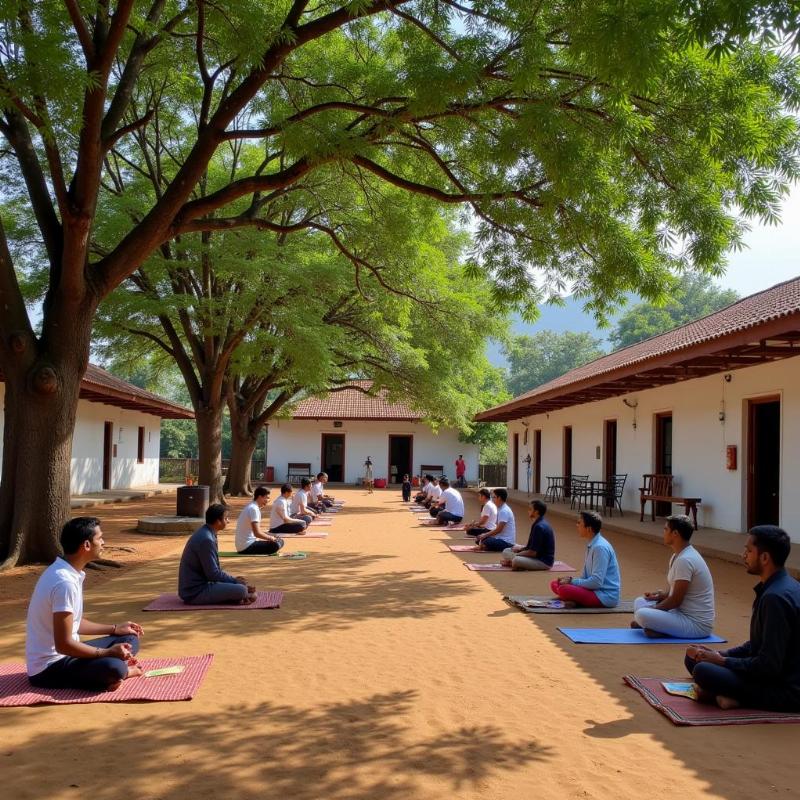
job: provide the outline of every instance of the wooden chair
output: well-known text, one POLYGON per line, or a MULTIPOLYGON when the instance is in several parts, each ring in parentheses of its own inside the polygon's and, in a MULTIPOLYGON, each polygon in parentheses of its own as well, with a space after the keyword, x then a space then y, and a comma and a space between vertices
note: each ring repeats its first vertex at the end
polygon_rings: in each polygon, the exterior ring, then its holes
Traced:
POLYGON ((295 482, 299 483, 300 479, 304 477, 312 478, 311 465, 310 463, 298 462, 289 462, 287 466, 287 482, 291 483, 295 482))
POLYGON ((640 521, 644 521, 644 513, 646 502, 651 501, 651 520, 655 522, 655 506, 656 502, 678 503, 683 504, 685 514, 692 517, 694 529, 697 530, 697 505, 703 501, 698 497, 677 496, 673 494, 673 476, 665 474, 644 474, 643 479, 643 486, 639 489, 641 506, 640 521))

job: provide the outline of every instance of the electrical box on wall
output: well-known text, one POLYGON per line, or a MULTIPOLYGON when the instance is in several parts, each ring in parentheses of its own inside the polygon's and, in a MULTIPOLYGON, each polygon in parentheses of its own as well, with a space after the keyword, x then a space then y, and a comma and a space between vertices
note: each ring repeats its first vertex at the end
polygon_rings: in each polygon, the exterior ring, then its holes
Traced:
POLYGON ((737 470, 737 445, 728 445, 726 448, 726 466, 727 470, 732 471, 737 470))
POLYGON ((600 446, 596 446, 596 460, 600 460, 601 458, 601 448, 600 446))
POLYGON ((335 420, 333 423, 333 427, 336 428, 342 428, 343 426, 343 422, 339 420, 335 420))

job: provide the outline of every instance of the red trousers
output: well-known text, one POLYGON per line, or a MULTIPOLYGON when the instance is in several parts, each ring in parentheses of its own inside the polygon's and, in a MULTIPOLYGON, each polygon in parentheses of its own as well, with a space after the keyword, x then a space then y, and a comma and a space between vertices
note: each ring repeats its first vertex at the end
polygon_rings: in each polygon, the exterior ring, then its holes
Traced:
POLYGON ((565 601, 570 601, 579 606, 588 607, 602 607, 602 603, 598 598, 595 592, 587 589, 569 584, 560 584, 556 581, 552 581, 550 586, 551 590, 556 596, 565 601))

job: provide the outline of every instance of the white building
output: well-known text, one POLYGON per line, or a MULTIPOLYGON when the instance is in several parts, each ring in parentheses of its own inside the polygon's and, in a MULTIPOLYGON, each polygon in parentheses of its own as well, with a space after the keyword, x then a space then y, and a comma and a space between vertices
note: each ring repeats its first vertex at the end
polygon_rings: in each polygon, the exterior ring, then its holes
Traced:
MULTIPOLYGON (((548 478, 583 474, 600 481, 614 474, 628 473, 622 503, 626 512, 640 513, 639 491, 644 473, 673 474, 673 495, 701 497, 698 520, 701 526, 741 532, 756 524, 779 524, 800 541, 800 496, 794 492, 800 484, 800 323, 800 277, 744 299, 712 315, 595 360, 525 394, 476 416, 479 421, 507 421, 509 440, 508 481, 511 488, 525 489, 527 455, 531 458, 533 492, 545 492, 548 478)), ((663 506, 660 513, 674 513, 663 506)))
MULTIPOLYGON (((368 457, 372 459, 374 479, 386 479, 390 484, 402 481, 403 474, 416 475, 425 472, 443 473, 455 479, 455 460, 462 454, 467 465, 467 481, 478 480, 478 446, 460 442, 457 431, 440 427, 437 431, 432 430, 420 416, 403 403, 390 403, 382 396, 369 396, 356 387, 332 393, 324 399, 312 398, 300 402, 290 419, 272 421, 268 428, 267 463, 275 468, 275 481, 280 482, 287 480, 288 464, 308 464, 312 474, 325 470, 331 482, 359 483, 365 474, 365 463, 368 457)), ((363 389, 369 388, 369 381, 355 382, 363 389)))
MULTIPOLYGON (((192 419, 194 415, 192 411, 130 384, 93 365, 89 365, 81 384, 80 394, 72 445, 71 474, 71 494, 84 494, 105 489, 124 489, 157 484, 159 480, 160 434, 161 419, 192 419)), ((0 404, 4 404, 5 385, 0 382, 0 404)), ((4 413, 0 410, 0 425, 4 424, 4 413)), ((0 457, 2 457, 2 441, 0 437, 0 457)))

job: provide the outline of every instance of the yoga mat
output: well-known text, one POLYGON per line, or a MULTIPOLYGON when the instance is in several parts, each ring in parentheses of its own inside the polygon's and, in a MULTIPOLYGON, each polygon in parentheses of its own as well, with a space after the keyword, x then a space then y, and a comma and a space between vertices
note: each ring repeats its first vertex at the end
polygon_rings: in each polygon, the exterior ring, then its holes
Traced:
POLYGON ((316 519, 309 523, 309 526, 322 527, 328 527, 332 525, 332 520, 316 520, 316 519))
POLYGON ((599 614, 632 613, 634 609, 633 600, 622 600, 615 608, 586 608, 582 607, 574 608, 555 607, 544 605, 525 605, 525 603, 538 603, 561 602, 552 596, 530 596, 508 595, 503 598, 510 604, 527 613, 562 614, 599 614))
POLYGON ((140 677, 125 680, 117 691, 94 691, 75 689, 48 689, 35 687, 29 683, 24 664, 0 664, 0 707, 29 706, 40 704, 74 704, 143 701, 161 702, 191 700, 197 692, 213 659, 213 653, 207 655, 169 658, 141 659, 139 663, 144 670, 157 669, 182 664, 185 668, 181 674, 148 678, 140 677))
POLYGON ((449 550, 453 552, 486 552, 484 551, 479 551, 476 545, 448 545, 449 550))
MULTIPOLYGON (((499 571, 512 572, 511 566, 505 566, 499 563, 466 563, 465 566, 472 571, 499 571)), ((554 572, 575 572, 575 568, 561 561, 556 561, 552 567, 548 570, 534 571, 518 571, 521 572, 526 572, 529 574, 534 574, 538 572, 542 574, 554 572)), ((489 551, 480 551, 484 553, 489 551)))
POLYGON ((678 638, 674 637, 652 638, 645 635, 642 630, 627 628, 568 628, 560 627, 557 629, 575 643, 602 644, 680 644, 703 643, 721 643, 728 640, 714 635, 704 638, 678 638))
POLYGON ((700 703, 685 697, 670 695, 663 689, 662 682, 675 681, 686 682, 686 677, 678 679, 656 678, 642 678, 632 675, 626 675, 622 677, 626 684, 637 691, 654 708, 663 714, 677 726, 710 726, 778 723, 800 723, 800 713, 775 712, 743 708, 724 710, 715 705, 700 703))
POLYGON ((280 591, 258 591, 256 602, 249 604, 231 604, 193 605, 184 603, 176 594, 162 594, 145 607, 142 611, 187 611, 210 610, 242 610, 267 609, 280 607, 284 594, 280 591))
POLYGON ((233 558, 234 557, 260 557, 273 558, 290 559, 288 560, 306 558, 308 554, 301 551, 286 553, 281 552, 277 553, 269 554, 247 553, 234 551, 223 551, 218 554, 221 557, 233 558))
POLYGON ((272 534, 284 538, 303 538, 307 539, 322 538, 327 538, 329 534, 327 531, 320 531, 318 532, 309 532, 301 534, 289 533, 284 533, 272 534))

